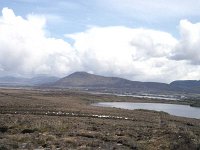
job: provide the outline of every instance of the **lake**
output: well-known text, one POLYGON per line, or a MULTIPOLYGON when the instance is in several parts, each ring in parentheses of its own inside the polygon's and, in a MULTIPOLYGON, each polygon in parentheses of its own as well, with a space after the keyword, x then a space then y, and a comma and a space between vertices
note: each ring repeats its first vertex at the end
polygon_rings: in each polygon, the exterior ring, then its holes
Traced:
POLYGON ((110 107, 126 109, 130 110, 139 109, 153 110, 157 111, 161 111, 166 112, 172 115, 185 117, 192 118, 200 119, 200 108, 194 107, 192 107, 188 105, 169 104, 157 103, 140 103, 122 102, 103 102, 99 103, 93 104, 95 106, 110 107))

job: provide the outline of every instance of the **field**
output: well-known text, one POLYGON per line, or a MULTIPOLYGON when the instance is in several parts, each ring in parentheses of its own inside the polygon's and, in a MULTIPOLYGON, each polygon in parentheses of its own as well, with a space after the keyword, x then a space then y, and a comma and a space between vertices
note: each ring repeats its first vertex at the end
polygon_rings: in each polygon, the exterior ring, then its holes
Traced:
POLYGON ((159 149, 178 149, 182 150, 186 149, 190 150, 195 149, 200 149, 200 120, 173 116, 163 112, 150 111, 144 110, 126 110, 114 108, 105 108, 93 106, 90 104, 98 102, 124 101, 133 102, 154 102, 177 103, 176 101, 156 100, 143 99, 128 97, 120 97, 108 95, 97 95, 70 90, 61 90, 17 89, 0 89, 0 150, 21 149, 150 149, 154 150, 159 149))

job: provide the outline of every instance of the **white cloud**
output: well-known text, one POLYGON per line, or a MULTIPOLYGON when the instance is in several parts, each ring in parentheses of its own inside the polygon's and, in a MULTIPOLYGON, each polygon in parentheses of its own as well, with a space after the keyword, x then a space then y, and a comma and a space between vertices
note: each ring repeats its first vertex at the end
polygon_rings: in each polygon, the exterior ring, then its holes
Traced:
POLYGON ((74 48, 78 51, 79 57, 82 63, 82 67, 84 70, 100 74, 112 75, 117 76, 126 77, 133 80, 154 81, 159 81, 168 82, 177 79, 196 79, 200 78, 200 67, 195 67, 184 60, 182 61, 178 61, 169 59, 179 41, 166 32, 139 28, 135 29, 123 27, 117 26, 119 27, 94 27, 84 32, 70 35, 66 35, 66 37, 70 37, 74 39, 74 48))
POLYGON ((194 64, 199 65, 200 65, 200 23, 193 24, 190 22, 186 20, 182 20, 181 22, 180 20, 180 27, 181 37, 180 41, 177 45, 173 53, 172 54, 171 58, 177 60, 187 60, 194 64))
POLYGON ((19 16, 15 16, 14 12, 11 9, 5 8, 2 11, 2 16, 0 19, 0 62, 1 70, 4 70, 6 72, 11 72, 22 74, 42 74, 63 75, 77 69, 76 66, 77 60, 74 49, 68 43, 61 39, 58 39, 47 37, 45 31, 45 18, 37 16, 28 15, 27 20, 19 16))
POLYGON ((74 39, 74 44, 70 44, 63 40, 46 36, 46 19, 40 16, 28 15, 27 19, 15 15, 12 9, 4 8, 0 20, 0 74, 18 74, 25 75, 46 74, 63 76, 75 71, 82 70, 102 75, 123 77, 134 80, 149 81, 158 81, 167 82, 178 79, 200 79, 200 69, 199 60, 200 52, 195 48, 198 48, 200 43, 199 24, 193 24, 184 20, 180 22, 181 40, 176 39, 168 33, 159 31, 141 28, 130 28, 121 26, 101 27, 94 27, 94 26, 83 32, 66 35, 66 37, 74 39))

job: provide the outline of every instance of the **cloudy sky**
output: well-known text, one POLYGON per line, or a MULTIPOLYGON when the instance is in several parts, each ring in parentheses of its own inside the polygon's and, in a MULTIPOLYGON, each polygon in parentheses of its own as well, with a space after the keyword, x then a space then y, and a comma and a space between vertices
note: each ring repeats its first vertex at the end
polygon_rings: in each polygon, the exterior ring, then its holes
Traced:
POLYGON ((0 0, 0 76, 4 76, 8 75, 29 77, 44 74, 62 77, 76 71, 85 71, 106 76, 114 76, 126 78, 132 80, 147 81, 170 82, 174 80, 193 79, 200 80, 200 0, 144 0, 140 1, 132 0, 59 0, 55 1, 45 0, 0 0))

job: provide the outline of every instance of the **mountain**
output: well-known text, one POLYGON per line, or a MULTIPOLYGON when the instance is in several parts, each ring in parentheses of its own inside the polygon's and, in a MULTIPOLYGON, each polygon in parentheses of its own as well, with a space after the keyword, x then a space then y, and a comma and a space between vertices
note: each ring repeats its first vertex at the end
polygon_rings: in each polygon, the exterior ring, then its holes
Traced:
POLYGON ((0 77, 0 86, 36 86, 44 84, 54 83, 55 82, 59 79, 58 77, 50 76, 38 76, 31 78, 16 77, 10 76, 3 76, 5 77, 0 77))
POLYGON ((29 79, 27 78, 17 77, 7 76, 3 76, 5 77, 0 77, 0 85, 3 86, 1 85, 8 86, 19 86, 27 84, 27 83, 29 79))
POLYGON ((55 82, 60 79, 60 78, 53 76, 38 76, 34 77, 30 79, 29 80, 29 84, 33 85, 37 85, 50 84, 55 82))
POLYGON ((60 88, 84 88, 89 90, 102 91, 114 92, 121 93, 135 93, 133 92, 140 93, 164 94, 170 92, 177 93, 175 92, 188 93, 195 93, 200 94, 200 80, 180 80, 174 81, 169 84, 156 82, 149 82, 131 81, 126 79, 115 77, 108 77, 92 74, 85 72, 75 72, 71 74, 70 75, 60 79, 58 77, 48 76, 42 75, 31 78, 13 77, 12 76, 0 77, 0 86, 31 86, 48 87, 55 88, 53 87, 60 88))
POLYGON ((178 81, 174 81, 170 83, 170 87, 174 88, 180 91, 183 91, 184 93, 184 91, 188 92, 187 91, 200 93, 200 80, 176 80, 178 81))
POLYGON ((107 77, 91 74, 84 72, 76 72, 72 74, 59 80, 55 83, 57 86, 61 86, 78 87, 113 87, 117 86, 121 87, 123 82, 124 87, 125 86, 129 86, 129 80, 113 77, 107 77))
POLYGON ((155 91, 166 90, 169 88, 168 84, 163 83, 151 82, 147 82, 131 81, 126 79, 115 77, 106 77, 98 75, 91 74, 84 72, 75 72, 68 76, 61 79, 56 82, 55 82, 54 86, 61 87, 76 87, 95 88, 107 88, 124 89, 128 89, 132 91, 155 91))
POLYGON ((66 88, 64 87, 73 88, 89 88, 90 90, 99 89, 104 89, 108 91, 133 92, 140 92, 155 93, 176 92, 182 92, 199 93, 200 95, 200 81, 191 80, 173 81, 173 82, 169 84, 156 82, 147 82, 131 81, 126 79, 115 77, 106 77, 85 72, 75 72, 59 80, 52 84, 55 87, 66 88))

